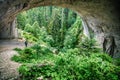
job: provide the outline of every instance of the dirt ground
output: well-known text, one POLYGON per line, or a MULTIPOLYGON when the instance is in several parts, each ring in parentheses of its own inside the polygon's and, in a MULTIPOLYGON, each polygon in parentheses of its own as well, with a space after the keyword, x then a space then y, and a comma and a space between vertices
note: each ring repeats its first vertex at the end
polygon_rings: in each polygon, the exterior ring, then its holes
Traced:
POLYGON ((17 69, 20 65, 21 64, 13 61, 11 61, 11 57, 14 55, 17 55, 17 52, 12 49, 17 48, 25 48, 24 41, 16 40, 0 40, 0 80, 14 80, 12 79, 19 76, 18 70, 17 72, 17 69))

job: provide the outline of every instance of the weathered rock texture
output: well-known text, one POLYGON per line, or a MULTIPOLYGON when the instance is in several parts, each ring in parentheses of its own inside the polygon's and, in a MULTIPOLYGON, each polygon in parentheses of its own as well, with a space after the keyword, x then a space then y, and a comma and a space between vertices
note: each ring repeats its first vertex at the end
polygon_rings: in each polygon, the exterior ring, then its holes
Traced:
MULTIPOLYGON (((22 11, 30 9, 35 7, 42 6, 48 6, 52 5, 55 6, 66 7, 72 9, 77 12, 79 13, 83 20, 89 28, 91 28, 94 32, 98 41, 101 43, 103 43, 103 42, 107 35, 108 37, 111 36, 114 38, 115 48, 113 52, 115 53, 114 56, 118 57, 120 53, 120 24, 119 7, 119 0, 0 0, 0 38, 13 38, 15 37, 14 33, 15 21, 14 22, 16 15, 22 11)), ((109 43, 111 41, 106 41, 104 46, 107 52, 107 48, 108 50, 110 46, 109 43)))

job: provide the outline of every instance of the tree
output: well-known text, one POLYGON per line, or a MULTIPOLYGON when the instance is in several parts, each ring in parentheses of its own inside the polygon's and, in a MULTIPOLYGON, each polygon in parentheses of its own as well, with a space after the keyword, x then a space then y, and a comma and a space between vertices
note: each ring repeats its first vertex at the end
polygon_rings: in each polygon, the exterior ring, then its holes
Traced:
MULTIPOLYGON (((52 47, 59 49, 61 49, 68 44, 69 41, 68 42, 66 36, 69 36, 64 34, 68 34, 70 31, 70 29, 75 29, 74 27, 70 27, 76 24, 77 25, 79 25, 79 21, 78 20, 76 21, 77 14, 67 8, 56 7, 52 6, 48 6, 46 7, 41 7, 30 9, 32 10, 27 11, 20 15, 19 14, 19 18, 20 16, 25 18, 26 19, 22 21, 25 21, 25 23, 21 21, 20 23, 27 26, 23 26, 25 30, 26 31, 32 33, 33 36, 40 40, 40 39, 45 42, 48 41, 52 42, 50 43, 52 47), (23 15, 25 16, 22 16, 23 15), (64 42, 65 41, 67 42, 64 42)), ((74 32, 70 33, 71 36, 73 36, 74 32)), ((68 45, 73 45, 73 41, 72 43, 68 45)), ((79 35, 74 34, 77 36, 79 35)), ((74 39, 76 40, 77 38, 74 39)), ((77 41, 74 41, 74 43, 75 42, 77 41)), ((78 30, 78 27, 77 28, 78 30)))
POLYGON ((24 26, 24 31, 31 33, 33 33, 33 29, 31 25, 30 24, 26 24, 25 28, 24 26))
POLYGON ((39 25, 37 21, 35 21, 32 26, 33 30, 33 32, 34 36, 38 38, 40 33, 40 29, 39 25))
POLYGON ((77 44, 79 39, 78 38, 80 34, 81 32, 82 34, 82 29, 80 16, 79 18, 78 16, 76 22, 71 26, 73 27, 70 27, 66 33, 64 43, 64 48, 68 49, 72 48, 76 48, 75 47, 77 44))
POLYGON ((27 20, 26 16, 27 16, 26 12, 22 12, 24 13, 18 15, 17 18, 17 24, 18 28, 22 29, 23 31, 24 29, 24 28, 27 22, 27 20))

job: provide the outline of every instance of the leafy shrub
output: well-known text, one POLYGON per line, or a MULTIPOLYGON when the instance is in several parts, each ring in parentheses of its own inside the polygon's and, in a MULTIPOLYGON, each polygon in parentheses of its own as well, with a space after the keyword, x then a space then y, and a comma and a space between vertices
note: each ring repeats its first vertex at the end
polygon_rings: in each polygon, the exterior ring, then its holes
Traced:
POLYGON ((20 51, 18 51, 19 55, 16 55, 12 57, 12 60, 19 62, 28 62, 32 59, 35 58, 36 60, 36 56, 37 56, 35 52, 32 48, 26 48, 20 51))
POLYGON ((18 51, 22 51, 22 49, 18 48, 14 48, 14 50, 20 52, 18 51))
POLYGON ((114 64, 118 65, 119 67, 120 65, 120 58, 115 58, 114 60, 114 64))
POLYGON ((32 45, 32 49, 36 50, 37 53, 40 53, 44 55, 50 53, 52 53, 49 46, 44 44, 38 44, 40 43, 36 44, 33 46, 32 45))
POLYGON ((88 56, 92 53, 100 53, 102 51, 101 48, 97 48, 96 45, 96 43, 94 39, 89 39, 85 37, 82 41, 80 41, 78 45, 77 46, 77 47, 83 56, 84 55, 88 56))
POLYGON ((94 41, 87 40, 84 41, 80 43, 82 44, 77 45, 81 48, 66 49, 66 50, 62 52, 62 51, 57 55, 51 54, 50 48, 45 45, 41 46, 42 45, 37 44, 30 48, 26 48, 22 50, 16 49, 17 50, 21 53, 20 54, 19 56, 15 56, 12 58, 16 61, 24 63, 30 63, 33 65, 26 64, 21 66, 19 69, 20 74, 22 74, 21 79, 26 80, 31 80, 29 79, 35 80, 39 77, 43 76, 44 79, 61 80, 119 80, 120 78, 120 67, 113 64, 113 62, 112 58, 108 56, 109 55, 103 53, 99 53, 99 49, 98 49, 92 46, 94 46, 94 41), (45 66, 38 66, 42 64, 45 66), (34 64, 35 63, 37 64, 34 64))
POLYGON ((21 59, 20 54, 22 53, 22 49, 18 48, 15 48, 13 49, 19 53, 18 55, 15 55, 10 59, 16 61, 17 62, 21 62, 21 59))
POLYGON ((75 54, 71 53, 67 53, 65 54, 60 54, 57 58, 55 62, 54 60, 54 65, 50 65, 48 64, 45 66, 39 67, 41 66, 34 66, 34 65, 30 67, 27 66, 29 65, 24 65, 19 68, 19 71, 21 75, 22 73, 22 78, 27 80, 31 79, 33 80, 37 80, 35 79, 41 76, 45 77, 43 78, 46 79, 51 78, 53 80, 119 80, 120 67, 116 66, 113 64, 112 64, 111 60, 112 60, 108 55, 104 54, 92 54, 92 55, 88 57, 89 56, 79 56, 75 54))
POLYGON ((34 59, 35 60, 37 60, 44 56, 50 55, 52 52, 49 48, 49 47, 40 46, 39 44, 35 44, 34 46, 26 48, 22 50, 18 48, 15 48, 16 51, 18 51, 19 55, 16 55, 12 57, 12 60, 19 62, 30 62, 34 59))
POLYGON ((20 56, 19 55, 15 55, 10 59, 15 61, 18 62, 24 62, 20 60, 22 60, 20 56))
POLYGON ((23 32, 23 36, 26 40, 27 38, 29 42, 35 43, 35 42, 39 40, 33 35, 33 34, 25 32, 23 32))

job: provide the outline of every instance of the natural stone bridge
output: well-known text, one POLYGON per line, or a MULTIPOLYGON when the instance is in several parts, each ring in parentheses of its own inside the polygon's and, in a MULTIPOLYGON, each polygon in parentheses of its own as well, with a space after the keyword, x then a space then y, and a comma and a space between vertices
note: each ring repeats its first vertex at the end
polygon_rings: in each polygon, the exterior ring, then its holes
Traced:
POLYGON ((119 57, 120 55, 120 23, 119 8, 119 0, 0 0, 0 39, 8 39, 15 38, 15 19, 16 15, 22 11, 30 9, 35 7, 42 6, 51 6, 51 5, 55 6, 66 7, 72 9, 77 12, 79 13, 85 24, 90 29, 92 29, 95 34, 98 41, 102 44, 103 44, 104 51, 106 51, 111 55, 113 55, 113 52, 115 57, 119 57))

